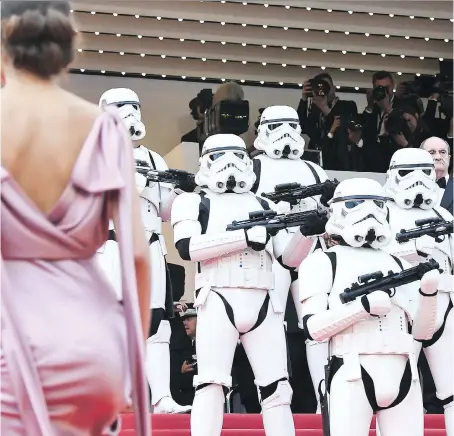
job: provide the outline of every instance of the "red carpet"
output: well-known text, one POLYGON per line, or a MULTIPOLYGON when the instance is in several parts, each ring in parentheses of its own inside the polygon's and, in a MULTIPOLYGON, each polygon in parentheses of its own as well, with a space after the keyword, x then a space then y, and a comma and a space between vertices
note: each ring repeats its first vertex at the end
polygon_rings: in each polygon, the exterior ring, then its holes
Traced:
MULTIPOLYGON (((264 436, 262 419, 261 415, 235 414, 225 414, 224 421, 222 436, 264 436)), ((190 436, 189 424, 190 420, 190 415, 153 415, 153 432, 153 436, 190 436)), ((322 436, 321 423, 321 419, 320 415, 294 415, 294 419, 297 436, 322 436)), ((425 415, 425 436, 446 436, 443 415, 425 415)), ((136 436, 135 430, 134 415, 125 413, 122 417, 122 431, 119 436, 136 436)), ((375 436, 375 419, 372 423, 369 436, 375 436)))

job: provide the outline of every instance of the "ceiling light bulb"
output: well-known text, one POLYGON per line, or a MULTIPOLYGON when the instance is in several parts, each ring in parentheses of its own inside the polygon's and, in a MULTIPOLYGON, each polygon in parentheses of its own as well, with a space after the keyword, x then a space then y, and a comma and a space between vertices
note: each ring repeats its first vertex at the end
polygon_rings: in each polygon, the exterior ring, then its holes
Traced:
POLYGON ((301 83, 299 83, 298 86, 301 87, 304 85, 301 83))
POLYGON ((303 51, 307 51, 307 48, 302 48, 303 51))
POLYGON ((261 46, 264 48, 266 48, 268 46, 264 44, 264 45, 261 46))
POLYGON ((205 58, 200 59, 204 62, 208 59, 205 58))
POLYGON ((396 89, 393 89, 393 92, 396 92, 396 89))
POLYGON ((223 78, 220 80, 223 82, 225 82, 225 79, 223 78))
POLYGON ((375 14, 373 12, 369 12, 369 15, 372 16, 375 14))
POLYGON ((402 75, 402 72, 397 72, 398 75, 402 75))
POLYGON ((224 41, 221 42, 222 45, 226 45, 226 42, 224 41))
POLYGON ((243 83, 246 81, 243 79, 241 79, 240 82, 243 83))
POLYGON ((439 61, 443 62, 444 58, 439 58, 439 61))
POLYGON ((204 20, 202 20, 198 21, 202 24, 204 23, 204 20))
POLYGON ((408 17, 411 19, 412 19, 416 18, 413 16, 408 17))
POLYGON ((420 73, 416 73, 416 76, 420 77, 418 76, 422 75, 420 73))
POLYGON ((248 62, 243 60, 242 63, 244 64, 248 64, 246 63, 248 62))
POLYGON ((226 59, 222 59, 222 62, 225 63, 228 61, 226 59))
POLYGON ((182 79, 186 79, 186 76, 182 76, 181 75, 182 79))
POLYGON ((329 30, 325 30, 324 32, 328 34, 329 32, 329 30))
POLYGON ((262 65, 265 66, 266 66, 267 63, 266 62, 262 62, 262 65))
POLYGON ((400 55, 401 58, 405 58, 405 55, 400 55))
POLYGON ((345 68, 343 67, 339 69, 342 71, 345 71, 345 68))
POLYGON ((394 17, 394 14, 389 14, 389 17, 392 17, 390 18, 394 17))
POLYGON ((137 35, 137 36, 140 40, 142 37, 142 35, 137 35))
POLYGON ((308 28, 304 28, 304 31, 307 32, 310 30, 308 28))
POLYGON ((304 65, 300 66, 304 69, 306 68, 306 65, 304 65))
POLYGON ((279 83, 282 87, 283 83, 283 82, 279 82, 279 83))
POLYGON ((186 40, 184 38, 180 38, 180 41, 183 42, 186 40))
POLYGON ((123 72, 120 74, 124 75, 127 73, 123 72))
POLYGON ((245 6, 247 5, 247 2, 245 2, 241 3, 245 6))
POLYGON ((364 69, 362 69, 358 70, 362 73, 364 73, 364 69))
POLYGON ((306 7, 306 10, 310 11, 311 9, 311 7, 306 7))
POLYGON ((444 39, 444 42, 447 42, 445 43, 449 42, 449 39, 444 39))
POLYGON ((146 75, 146 73, 141 73, 143 74, 141 75, 145 77, 146 75))
POLYGON ((199 41, 203 44, 205 44, 205 40, 203 40, 199 41))
POLYGON ((75 12, 71 9, 70 12, 71 13, 75 12))
POLYGON ((95 32, 95 35, 99 35, 100 33, 99 32, 95 32))
POLYGON ((157 16, 159 17, 156 17, 157 20, 161 20, 161 17, 157 16))
POLYGON ((81 72, 85 72, 85 69, 80 69, 81 72))
POLYGON ((410 39, 410 36, 405 36, 405 39, 408 39, 406 40, 410 39))
POLYGON ((371 35, 369 33, 365 33, 365 36, 368 37, 371 35))
POLYGON ((94 11, 92 11, 91 14, 94 15, 97 13, 94 11))
POLYGON ((145 54, 143 53, 140 54, 141 57, 145 57, 145 54))
POLYGON ((264 81, 260 81, 260 84, 264 84, 264 81))
POLYGON ((340 86, 338 85, 336 85, 336 89, 340 89, 340 86))
POLYGON ((162 41, 164 39, 161 35, 158 39, 162 41))
POLYGON ((123 52, 119 52, 119 53, 122 57, 125 53, 123 52))
POLYGON ((282 64, 282 67, 286 67, 287 65, 286 64, 282 64))
POLYGON ((264 4, 264 7, 267 8, 268 8, 269 5, 268 4, 264 4))
POLYGON ((201 78, 202 80, 206 80, 206 78, 204 77, 201 78))
POLYGON ((434 18, 432 17, 429 18, 431 19, 429 20, 434 21, 434 18))
POLYGON ((419 58, 422 60, 425 58, 422 56, 419 58))
POLYGON ((390 38, 390 35, 386 34, 388 35, 385 35, 386 38, 390 38))
POLYGON ((282 46, 282 49, 285 50, 288 48, 286 46, 282 46))
POLYGON ((322 52, 325 53, 328 51, 326 49, 322 49, 322 52))
POLYGON ((248 45, 246 43, 242 43, 243 48, 244 47, 248 45))
POLYGON ((345 55, 347 52, 348 51, 343 50, 342 53, 343 54, 345 55))
POLYGON ((385 54, 381 54, 382 57, 385 57, 387 55, 385 54))
POLYGON ((225 22, 220 22, 222 23, 220 24, 224 26, 225 24, 225 22))
POLYGON ((78 52, 82 52, 84 50, 79 48, 78 51, 78 52))
POLYGON ((98 50, 100 51, 98 52, 102 54, 103 52, 103 50, 98 50))
POLYGON ((347 35, 349 35, 349 32, 347 31, 344 33, 347 35))
POLYGON ((242 23, 242 26, 245 27, 248 25, 246 23, 242 23))
POLYGON ((182 56, 181 58, 182 60, 186 60, 186 56, 182 56))
POLYGON ((116 17, 118 16, 118 13, 113 13, 112 15, 116 17))
POLYGON ((101 73, 104 74, 105 74, 106 71, 105 70, 101 70, 101 73))
POLYGON ((286 31, 288 30, 288 27, 286 26, 282 28, 286 31))
POLYGON ((121 34, 116 34, 117 37, 121 37, 121 34))
POLYGON ((348 11, 349 14, 353 14, 353 11, 348 11))
POLYGON ((263 25, 263 28, 267 28, 268 26, 267 25, 263 25))
POLYGON ((321 66, 321 69, 324 70, 327 68, 325 66, 321 66))
POLYGON ((451 17, 450 22, 454 22, 454 19, 452 18, 451 17))
POLYGON ((135 15, 135 18, 138 19, 140 18, 140 15, 135 15))
POLYGON ((161 58, 164 58, 162 59, 166 58, 166 55, 161 55, 161 58))
MULTIPOLYGON (((423 38, 426 40, 424 41, 428 41, 431 39, 427 37, 423 38)), ((446 40, 445 39, 445 41, 446 41, 446 40)))
POLYGON ((360 53, 364 56, 368 53, 365 52, 360 53))
POLYGON ((178 21, 181 22, 184 20, 182 18, 178 18, 178 21))
POLYGON ((290 6, 288 5, 285 6, 286 9, 290 9, 290 6))

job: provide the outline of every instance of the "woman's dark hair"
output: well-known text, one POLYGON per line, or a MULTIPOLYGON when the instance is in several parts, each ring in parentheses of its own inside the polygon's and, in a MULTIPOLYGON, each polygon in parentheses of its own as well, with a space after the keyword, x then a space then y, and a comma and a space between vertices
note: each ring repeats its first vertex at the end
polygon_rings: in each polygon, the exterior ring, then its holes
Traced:
POLYGON ((77 32, 70 17, 70 1, 31 1, 7 0, 1 2, 2 45, 11 59, 15 68, 28 71, 42 78, 46 79, 58 74, 70 64, 74 57, 74 45, 77 32))

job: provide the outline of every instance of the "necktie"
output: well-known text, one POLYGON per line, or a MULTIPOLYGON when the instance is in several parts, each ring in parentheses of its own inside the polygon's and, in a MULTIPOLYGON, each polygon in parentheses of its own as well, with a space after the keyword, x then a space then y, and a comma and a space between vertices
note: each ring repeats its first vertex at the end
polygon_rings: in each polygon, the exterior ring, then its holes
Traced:
POLYGON ((440 188, 445 189, 446 187, 446 179, 447 178, 443 177, 441 178, 436 182, 440 188))

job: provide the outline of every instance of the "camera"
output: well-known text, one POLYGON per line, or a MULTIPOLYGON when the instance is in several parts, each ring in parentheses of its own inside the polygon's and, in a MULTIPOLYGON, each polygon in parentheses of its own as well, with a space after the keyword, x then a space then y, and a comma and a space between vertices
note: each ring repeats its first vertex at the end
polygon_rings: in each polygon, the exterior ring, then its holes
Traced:
POLYGON ((358 132, 363 130, 364 126, 364 122, 360 114, 353 116, 348 123, 348 130, 352 132, 358 132))
POLYGON ((249 127, 249 101, 223 100, 207 109, 205 112, 204 122, 200 124, 198 131, 199 144, 203 143, 208 137, 217 134, 231 134, 240 135, 248 131, 249 127))
POLYGON ((407 129, 407 125, 406 121, 403 116, 404 112, 401 110, 393 109, 389 114, 387 119, 385 123, 385 127, 390 134, 404 134, 406 137, 407 129))
POLYGON ((312 90, 312 97, 316 96, 321 97, 323 97, 328 96, 329 93, 331 88, 328 82, 322 79, 321 79, 314 78, 309 80, 312 90))
POLYGON ((373 99, 377 102, 384 100, 387 97, 388 93, 387 88, 381 85, 377 85, 379 86, 374 87, 372 91, 372 95, 373 99))

